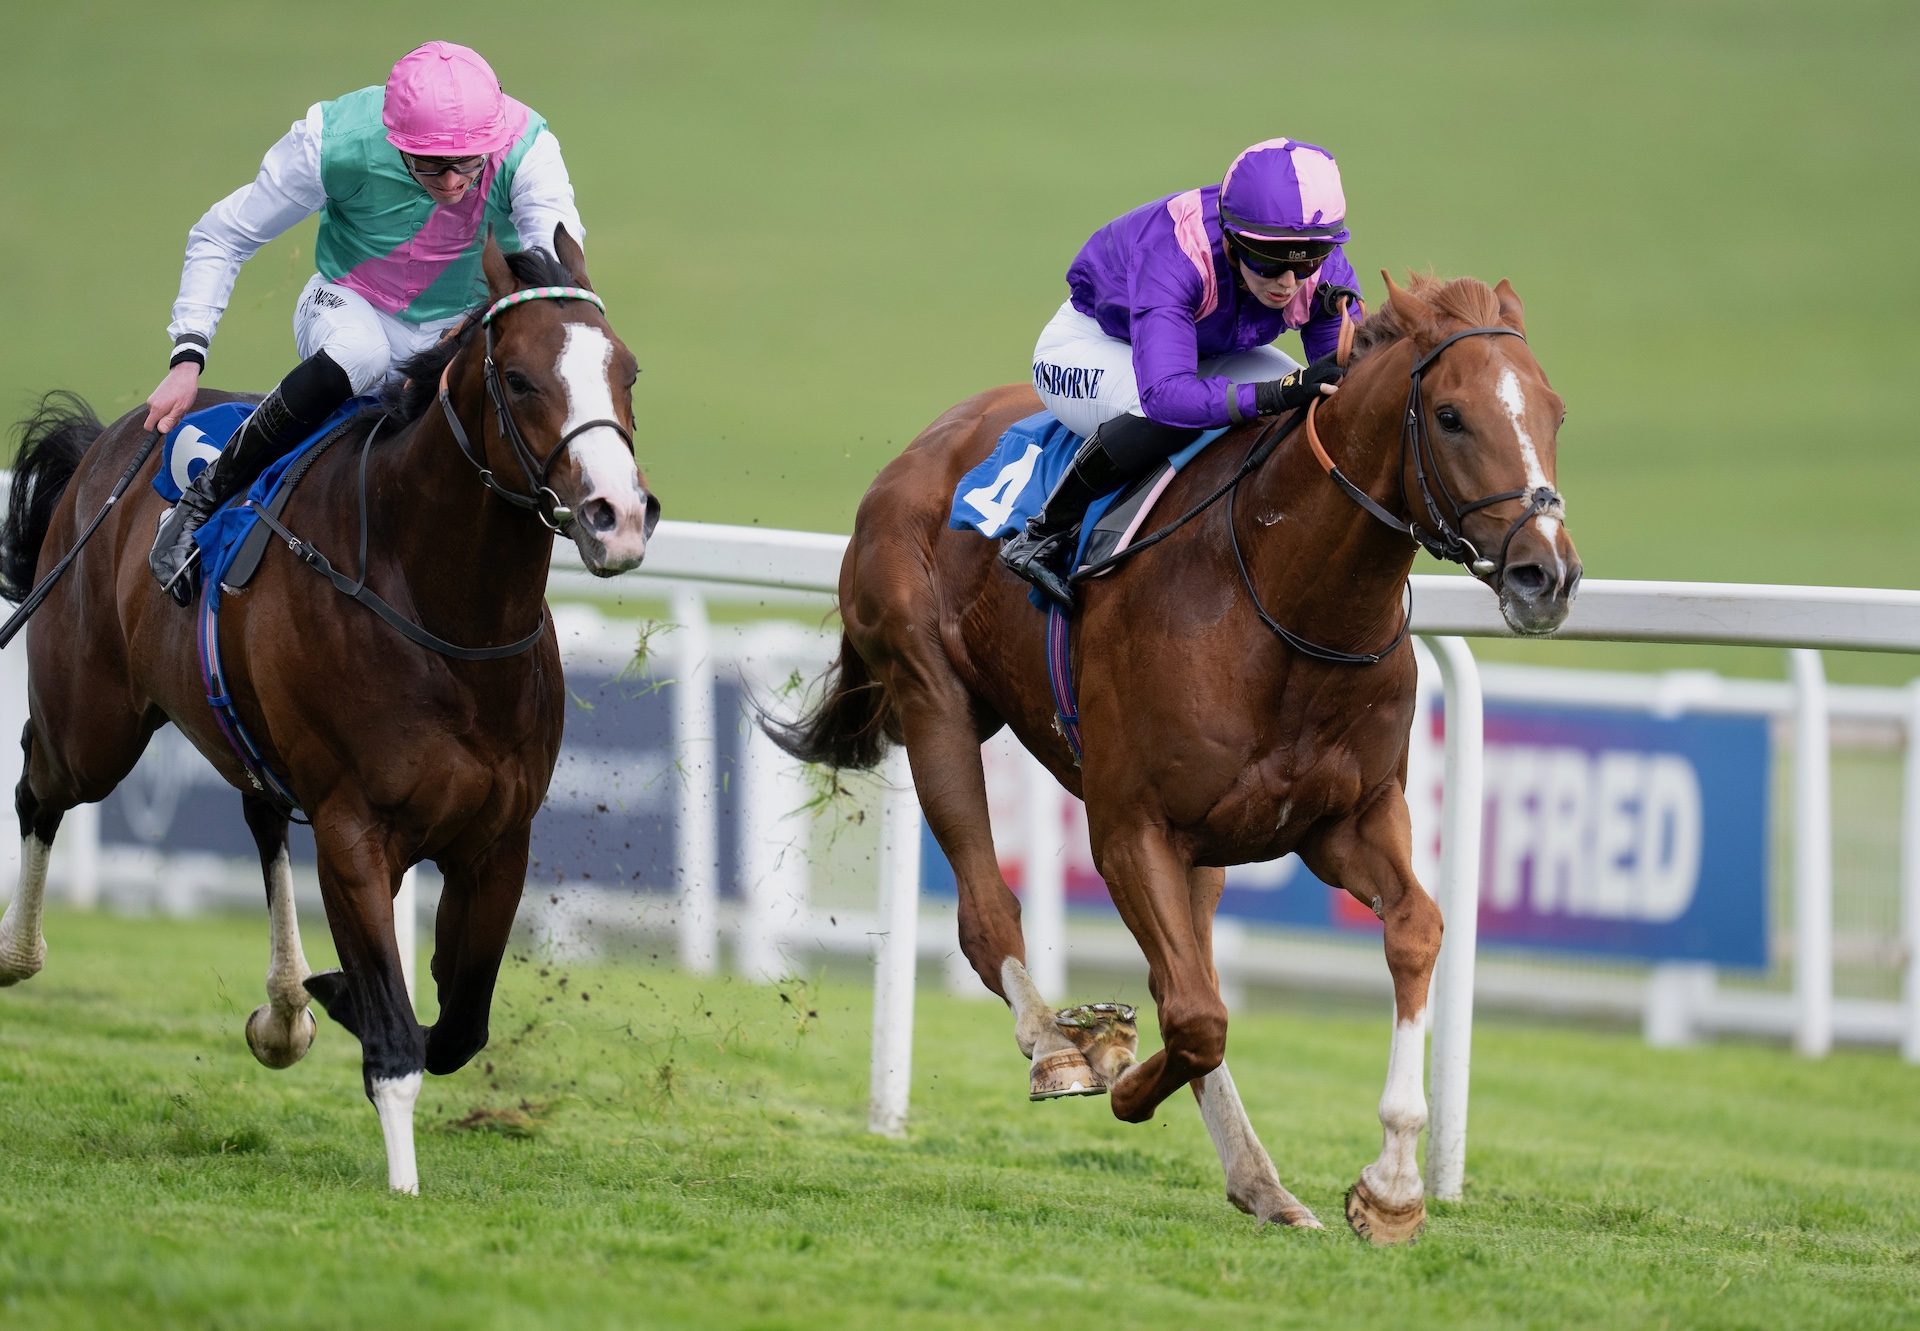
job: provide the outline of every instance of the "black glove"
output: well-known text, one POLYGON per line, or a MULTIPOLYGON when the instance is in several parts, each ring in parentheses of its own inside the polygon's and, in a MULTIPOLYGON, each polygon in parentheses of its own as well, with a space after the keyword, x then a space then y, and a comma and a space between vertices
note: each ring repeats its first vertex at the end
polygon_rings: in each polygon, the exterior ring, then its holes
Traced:
POLYGON ((1355 289, 1331 283, 1322 283, 1315 294, 1316 313, 1322 316, 1337 319, 1340 315, 1339 301, 1344 297, 1349 301, 1353 315, 1357 320, 1362 301, 1361 293, 1355 289))
POLYGON ((1330 354, 1280 379, 1261 382, 1255 385, 1257 414, 1264 416, 1278 415, 1306 405, 1321 395, 1321 385, 1337 382, 1345 373, 1330 354))

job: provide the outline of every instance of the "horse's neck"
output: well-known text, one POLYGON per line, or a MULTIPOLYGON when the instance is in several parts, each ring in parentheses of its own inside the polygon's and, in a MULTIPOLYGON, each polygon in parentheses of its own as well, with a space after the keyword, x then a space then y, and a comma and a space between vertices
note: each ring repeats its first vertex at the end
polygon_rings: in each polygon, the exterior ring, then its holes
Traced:
MULTIPOLYGON (((437 404, 388 443, 375 442, 369 463, 371 559, 376 567, 396 565, 429 631, 464 645, 491 645, 525 635, 539 618, 553 549, 551 533, 528 511, 512 506, 488 492, 454 439, 437 404)), ((471 440, 481 440, 482 412, 466 411, 461 420, 471 440)))
MULTIPOLYGON (((1303 425, 1282 442, 1274 457, 1250 476, 1236 507, 1235 524, 1256 590, 1271 614, 1294 631, 1325 646, 1354 652, 1382 648, 1399 627, 1405 586, 1416 550, 1411 541, 1366 512, 1331 479, 1315 459, 1303 425)), ((1404 519, 1400 479, 1399 425, 1404 396, 1383 364, 1361 384, 1347 383, 1315 412, 1317 431, 1336 467, 1388 511, 1404 519)))

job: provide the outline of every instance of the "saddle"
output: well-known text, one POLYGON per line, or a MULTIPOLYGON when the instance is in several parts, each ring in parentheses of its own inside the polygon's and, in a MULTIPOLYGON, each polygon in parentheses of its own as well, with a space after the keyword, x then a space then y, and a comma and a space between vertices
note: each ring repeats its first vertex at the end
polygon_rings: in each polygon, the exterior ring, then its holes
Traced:
MULTIPOLYGON (((950 528, 976 530, 993 540, 1018 532, 1032 515, 1040 510, 1084 440, 1044 410, 1014 423, 1003 434, 992 453, 958 482, 949 518, 950 528)), ((1162 465, 1092 503, 1081 526, 1073 568, 1078 571, 1112 557, 1134 542, 1146 517, 1176 473, 1226 430, 1209 430, 1162 465)))
MULTIPOLYGON (((326 449, 349 432, 375 399, 357 396, 334 412, 309 437, 271 464, 243 491, 228 499, 194 535, 201 552, 199 567, 210 597, 216 599, 220 591, 244 587, 257 570, 273 532, 259 520, 262 511, 277 518, 311 465, 326 449)), ((168 502, 176 502, 195 469, 192 462, 216 456, 251 412, 251 405, 234 401, 185 415, 165 441, 163 458, 152 487, 168 502)))

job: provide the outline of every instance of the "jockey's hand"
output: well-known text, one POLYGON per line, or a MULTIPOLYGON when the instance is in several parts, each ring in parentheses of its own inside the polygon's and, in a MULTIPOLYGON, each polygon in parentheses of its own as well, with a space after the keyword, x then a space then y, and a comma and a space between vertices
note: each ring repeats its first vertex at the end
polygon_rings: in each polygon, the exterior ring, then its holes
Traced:
POLYGON ((1362 301, 1361 293, 1353 288, 1324 282, 1316 291, 1315 298, 1318 313, 1326 317, 1336 318, 1340 317, 1340 301, 1343 297, 1348 300, 1350 309, 1357 320, 1362 301))
POLYGON ((1279 379, 1255 384, 1257 413, 1263 416, 1277 415, 1305 406, 1319 396, 1330 395, 1336 390, 1334 385, 1344 374, 1344 369, 1336 364, 1333 356, 1328 355, 1279 379))
POLYGON ((148 411, 143 425, 144 429, 157 430, 164 436, 195 403, 201 367, 197 362, 186 360, 171 368, 165 377, 147 399, 148 411))

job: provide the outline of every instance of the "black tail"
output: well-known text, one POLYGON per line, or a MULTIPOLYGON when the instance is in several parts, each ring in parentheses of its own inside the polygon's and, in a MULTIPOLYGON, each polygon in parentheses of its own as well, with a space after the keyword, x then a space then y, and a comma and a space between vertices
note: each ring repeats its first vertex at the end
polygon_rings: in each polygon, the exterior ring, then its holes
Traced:
POLYGON ((897 727, 884 686, 873 677, 866 663, 843 635, 839 658, 819 679, 820 699, 792 723, 781 722, 759 708, 759 726, 785 752, 803 761, 839 768, 868 769, 879 763, 889 739, 897 739, 897 727))
POLYGON ((70 392, 56 390, 43 396, 33 414, 14 427, 19 440, 4 521, 0 521, 0 597, 17 604, 31 591, 41 548, 56 506, 89 446, 104 432, 104 427, 84 400, 70 392))

